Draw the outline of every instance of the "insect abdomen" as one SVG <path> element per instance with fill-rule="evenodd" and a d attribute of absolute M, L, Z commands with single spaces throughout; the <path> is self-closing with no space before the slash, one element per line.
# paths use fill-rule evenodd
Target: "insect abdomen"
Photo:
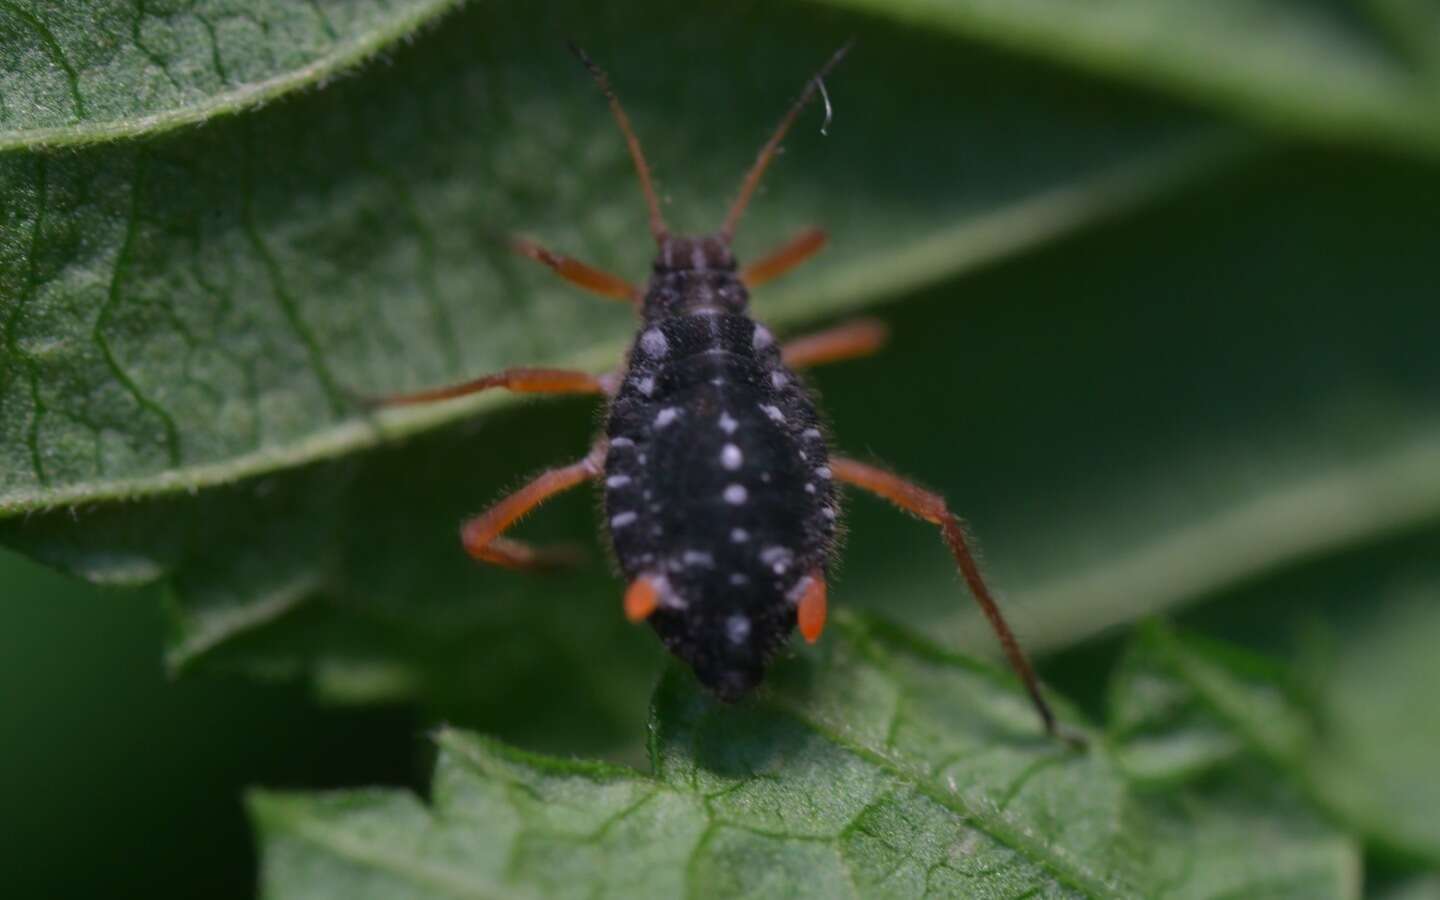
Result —
<path fill-rule="evenodd" d="M 802 579 L 825 567 L 834 538 L 835 495 L 829 475 L 827 448 L 815 408 L 803 384 L 784 367 L 769 332 L 741 314 L 686 314 L 650 323 L 636 339 L 625 380 L 610 410 L 604 510 L 618 561 L 628 578 L 660 576 L 665 586 L 659 608 L 649 620 L 673 652 L 690 662 L 700 678 L 723 696 L 738 696 L 760 679 L 765 665 L 795 627 L 794 594 Z"/>

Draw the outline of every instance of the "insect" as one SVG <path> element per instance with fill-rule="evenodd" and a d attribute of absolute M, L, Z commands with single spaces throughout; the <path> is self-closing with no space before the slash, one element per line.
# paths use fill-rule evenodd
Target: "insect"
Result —
<path fill-rule="evenodd" d="M 550 497 L 590 481 L 604 485 L 604 525 L 625 578 L 624 613 L 631 621 L 649 623 L 670 651 L 688 663 L 699 680 L 725 702 L 752 691 L 797 626 L 806 642 L 818 641 L 827 617 L 827 572 L 835 552 L 840 484 L 871 492 L 937 527 L 1050 734 L 1057 728 L 1039 682 L 979 571 L 962 522 L 941 497 L 881 468 L 832 453 L 812 395 L 795 370 L 875 353 L 885 341 L 885 328 L 873 320 L 857 320 L 782 344 L 749 314 L 749 290 L 791 270 L 821 249 L 828 237 L 818 228 L 808 229 L 757 262 L 741 267 L 730 249 L 737 225 L 789 129 L 849 48 L 843 46 L 813 76 L 760 150 L 719 230 L 697 237 L 670 234 L 640 145 L 605 72 L 572 45 L 602 93 L 628 147 L 644 196 L 657 253 L 645 288 L 524 239 L 512 237 L 510 246 L 583 290 L 635 304 L 640 324 L 624 365 L 607 375 L 547 368 L 514 368 L 451 386 L 384 398 L 382 405 L 435 402 L 495 388 L 527 393 L 600 395 L 609 401 L 604 432 L 582 460 L 544 472 L 461 527 L 463 546 L 477 560 L 517 569 L 540 568 L 558 561 L 555 553 L 504 536 L 511 524 Z"/>

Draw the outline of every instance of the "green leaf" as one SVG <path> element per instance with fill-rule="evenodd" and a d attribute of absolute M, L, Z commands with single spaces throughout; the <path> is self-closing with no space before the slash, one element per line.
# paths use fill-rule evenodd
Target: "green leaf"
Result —
<path fill-rule="evenodd" d="M 100 0 L 64 9 L 41 0 L 9 0 L 0 6 L 0 43 L 6 50 L 0 68 L 0 152 L 34 147 L 82 144 L 158 133 L 242 110 L 321 83 L 458 5 L 458 0 L 341 0 L 322 4 L 223 0 L 201 4 L 141 3 Z"/>
<path fill-rule="evenodd" d="M 1370 0 L 1364 3 L 1313 2 L 1309 0 L 1214 0 L 1202 4 L 1179 0 L 940 0 L 826 0 L 832 4 L 886 15 L 1154 88 L 1163 89 L 1277 130 L 1326 139 L 1339 139 L 1433 156 L 1440 152 L 1440 11 L 1426 0 Z"/>
<path fill-rule="evenodd" d="M 1327 652 L 1323 690 L 1306 690 L 1298 672 L 1235 648 L 1157 626 L 1146 629 L 1129 656 L 1112 696 L 1112 725 L 1126 770 L 1158 785 L 1180 785 L 1244 753 L 1263 758 L 1338 823 L 1359 832 L 1394 858 L 1440 866 L 1440 832 L 1434 813 L 1440 800 L 1433 786 L 1434 749 L 1440 742 L 1435 717 L 1420 712 L 1433 706 L 1431 694 L 1440 674 L 1432 647 L 1440 625 L 1435 603 L 1440 580 L 1432 577 L 1374 597 L 1372 610 Z"/>
<path fill-rule="evenodd" d="M 651 727 L 653 773 L 533 756 L 466 732 L 443 731 L 430 809 L 403 792 L 365 791 L 318 795 L 257 792 L 250 802 L 262 841 L 264 887 L 268 896 L 439 897 L 540 896 L 811 896 L 1358 897 L 1358 858 L 1352 845 L 1257 783 L 1162 800 L 1133 791 L 1103 744 L 1079 754 L 1037 737 L 1035 717 L 1020 691 L 990 670 L 885 629 L 879 634 L 846 621 L 820 661 L 796 661 L 762 700 L 729 708 L 706 697 L 686 674 L 671 675 L 659 686 Z"/>

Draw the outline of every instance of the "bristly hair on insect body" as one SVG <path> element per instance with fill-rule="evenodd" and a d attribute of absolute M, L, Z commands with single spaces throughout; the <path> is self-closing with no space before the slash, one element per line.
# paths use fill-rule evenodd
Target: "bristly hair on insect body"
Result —
<path fill-rule="evenodd" d="M 560 369 L 516 368 L 449 386 L 381 399 L 381 406 L 439 401 L 493 388 L 548 394 L 585 393 L 608 398 L 604 432 L 581 460 L 543 473 L 461 527 L 463 547 L 478 560 L 518 569 L 540 568 L 563 561 L 555 553 L 504 536 L 514 521 L 550 497 L 586 482 L 602 483 L 604 523 L 627 583 L 621 607 L 629 620 L 646 623 L 719 699 L 733 702 L 753 690 L 797 626 L 806 642 L 819 640 L 827 615 L 827 576 L 835 550 L 841 484 L 861 488 L 936 526 L 1050 735 L 1060 733 L 1034 673 L 977 566 L 963 523 L 939 496 L 881 468 L 832 454 L 813 396 L 796 370 L 875 353 L 887 338 L 883 324 L 863 318 L 781 344 L 749 311 L 749 290 L 786 273 L 819 251 L 828 237 L 818 228 L 808 228 L 759 261 L 741 268 L 730 247 L 739 222 L 793 122 L 818 92 L 830 103 L 822 81 L 851 49 L 847 43 L 814 74 L 761 148 L 718 230 L 701 236 L 672 236 L 664 219 L 643 151 L 606 73 L 575 45 L 572 49 L 599 87 L 628 147 L 642 190 L 657 251 L 645 288 L 517 236 L 510 247 L 592 293 L 632 303 L 641 320 L 627 357 L 618 370 L 602 375 Z"/>

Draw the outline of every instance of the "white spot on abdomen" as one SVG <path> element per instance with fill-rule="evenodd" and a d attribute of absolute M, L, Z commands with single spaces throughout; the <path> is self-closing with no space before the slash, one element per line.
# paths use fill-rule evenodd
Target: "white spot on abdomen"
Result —
<path fill-rule="evenodd" d="M 610 488 L 618 488 L 623 487 L 629 484 L 631 480 L 629 476 L 622 474 L 610 476 L 606 479 L 606 486 Z"/>
<path fill-rule="evenodd" d="M 693 550 L 685 550 L 682 555 L 682 562 L 687 566 L 692 566 L 713 567 L 715 563 L 713 555 L 709 552 Z"/>
<path fill-rule="evenodd" d="M 642 333 L 639 344 L 642 350 L 648 355 L 655 358 L 663 357 L 668 352 L 668 341 L 662 331 L 653 327 Z"/>
<path fill-rule="evenodd" d="M 663 428 L 672 423 L 680 415 L 680 410 L 675 407 L 666 407 L 659 412 L 654 421 L 655 428 Z"/>
<path fill-rule="evenodd" d="M 653 394 L 655 386 L 655 379 L 649 376 L 645 376 L 636 380 L 635 384 L 638 391 L 644 396 L 649 397 Z"/>
<path fill-rule="evenodd" d="M 760 408 L 769 418 L 778 423 L 785 423 L 785 417 L 782 411 L 777 407 L 773 405 L 761 404 Z"/>
<path fill-rule="evenodd" d="M 743 462 L 743 455 L 740 449 L 734 444 L 727 443 L 723 447 L 720 456 L 721 464 L 727 469 L 732 471 L 739 469 Z"/>
<path fill-rule="evenodd" d="M 737 527 L 732 529 L 730 533 L 730 540 L 734 543 L 746 543 L 750 538 L 750 534 L 746 529 Z"/>
<path fill-rule="evenodd" d="M 723 494 L 725 501 L 733 505 L 743 505 L 748 500 L 748 491 L 743 485 L 736 483 L 732 483 L 725 488 Z"/>
<path fill-rule="evenodd" d="M 637 518 L 637 514 L 632 511 L 624 511 L 613 516 L 610 521 L 611 528 L 622 528 L 635 522 Z"/>
<path fill-rule="evenodd" d="M 751 630 L 751 622 L 747 617 L 741 614 L 736 614 L 729 617 L 726 621 L 726 633 L 729 640 L 735 644 L 743 644 L 749 637 Z"/>
<path fill-rule="evenodd" d="M 756 324 L 753 336 L 753 347 L 758 350 L 771 346 L 774 342 L 773 334 L 763 325 Z"/>
<path fill-rule="evenodd" d="M 793 560 L 793 554 L 789 548 L 772 544 L 762 549 L 759 555 L 761 562 L 769 566 L 776 575 L 783 575 L 788 569 Z"/>
<path fill-rule="evenodd" d="M 733 434 L 738 427 L 737 421 L 726 412 L 722 412 L 718 420 L 719 427 L 727 434 Z"/>

